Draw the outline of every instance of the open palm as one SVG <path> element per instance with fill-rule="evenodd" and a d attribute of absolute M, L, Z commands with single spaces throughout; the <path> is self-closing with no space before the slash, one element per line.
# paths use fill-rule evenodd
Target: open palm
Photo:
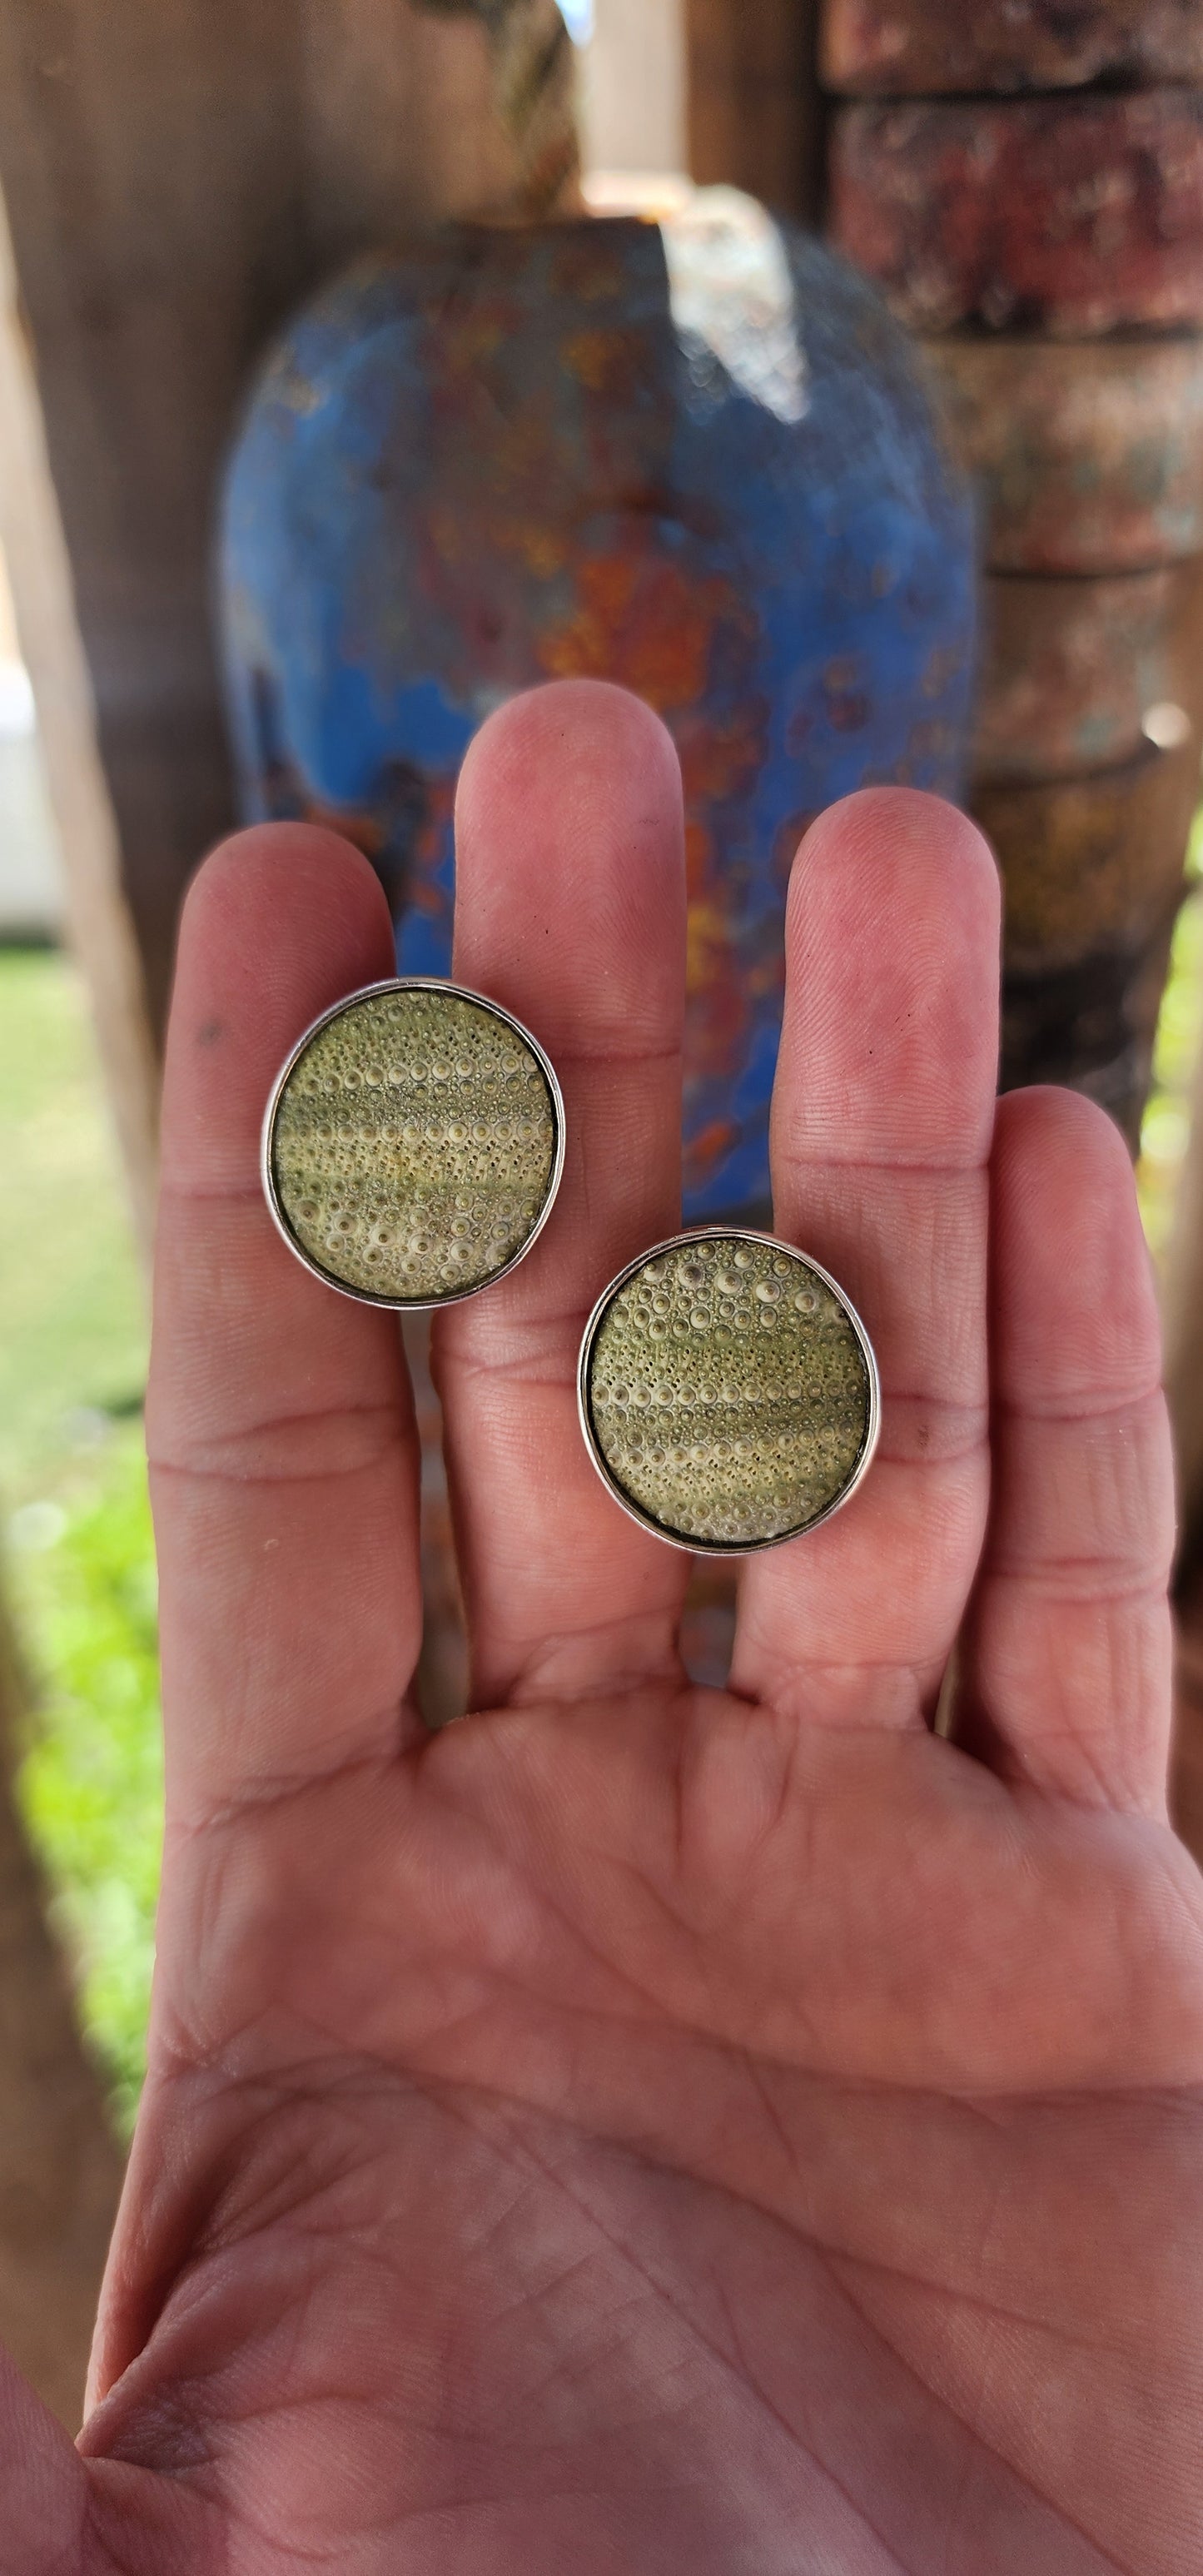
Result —
<path fill-rule="evenodd" d="M 409 1700 L 420 1630 L 415 1432 L 396 1326 L 316 1285 L 279 1243 L 258 1194 L 257 1131 L 273 1072 L 304 1024 L 341 994 L 390 970 L 390 925 L 368 866 L 329 835 L 285 826 L 243 835 L 209 861 L 187 908 L 169 1064 L 152 1440 L 162 1567 L 170 1812 L 150 2077 L 107 2289 L 82 2456 L 8 2383 L 4 2576 L 688 2576 L 1177 2576 L 1203 2554 L 1203 1888 L 1164 1821 L 1170 1483 L 1152 1300 L 1122 1145 L 1087 1103 L 1050 1092 L 994 1104 L 998 906 L 994 867 L 970 824 L 930 800 L 882 790 L 829 814 L 809 837 L 790 888 L 786 1028 L 774 1110 L 775 1227 L 831 1267 L 865 1315 L 883 1368 L 883 1444 L 863 1492 L 824 1529 L 747 1566 L 729 1694 L 691 1689 L 677 1660 L 684 1560 L 625 1521 L 591 1471 L 574 1417 L 580 1324 L 607 1277 L 676 1222 L 685 875 L 675 760 L 653 719 L 616 692 L 571 684 L 511 705 L 477 742 L 460 793 L 456 970 L 530 1023 L 559 1067 L 570 1123 L 566 1186 L 544 1238 L 510 1281 L 442 1319 L 435 1346 L 475 1667 L 471 1718 L 428 1741 Z M 958 1744 L 929 1726 L 958 1631 Z"/>

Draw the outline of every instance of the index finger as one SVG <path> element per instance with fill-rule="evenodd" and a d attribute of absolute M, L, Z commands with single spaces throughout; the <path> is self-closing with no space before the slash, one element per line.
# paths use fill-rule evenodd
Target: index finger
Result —
<path fill-rule="evenodd" d="M 146 1417 L 159 1559 L 169 1817 L 192 1823 L 241 1799 L 266 1796 L 393 1746 L 420 1643 L 416 1447 L 410 1394 L 395 1319 L 339 1296 L 308 1274 L 278 1237 L 259 1179 L 260 1128 L 273 1079 L 300 1033 L 333 1000 L 393 970 L 388 905 L 366 861 L 332 832 L 273 824 L 233 837 L 207 860 L 185 904 L 166 1062 L 152 1369 Z"/>

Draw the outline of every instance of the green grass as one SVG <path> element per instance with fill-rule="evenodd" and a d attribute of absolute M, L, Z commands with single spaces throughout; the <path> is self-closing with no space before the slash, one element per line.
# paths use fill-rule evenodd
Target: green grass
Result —
<path fill-rule="evenodd" d="M 18 1616 L 34 1651 L 41 1684 L 36 1724 L 19 1779 L 27 1824 L 57 1889 L 56 1914 L 76 1966 L 85 2029 L 105 2068 L 118 2125 L 131 2127 L 143 2075 L 162 1817 L 162 1778 L 155 1577 L 141 1433 L 139 1424 L 114 1436 L 82 1479 L 74 1472 L 58 1481 L 61 1498 L 27 1505 L 16 1521 L 42 1543 L 16 1549 Z"/>
<path fill-rule="evenodd" d="M 56 1891 L 55 1913 L 77 1969 L 82 2020 L 107 2076 L 117 2119 L 129 2126 L 141 2079 L 162 1821 L 154 1572 L 140 1416 L 146 1361 L 145 1307 L 80 982 L 70 963 L 56 953 L 0 950 L 0 1182 L 6 1219 L 0 1238 L 0 1512 L 5 1570 L 31 1683 L 32 1727 L 18 1788 L 31 1833 Z"/>
<path fill-rule="evenodd" d="M 1188 862 L 1192 890 L 1178 918 L 1167 985 L 1159 1021 L 1152 1090 L 1142 1127 L 1137 1183 L 1145 1231 L 1156 1259 L 1164 1253 L 1170 1232 L 1177 1175 L 1188 1137 L 1192 1073 L 1203 1038 L 1203 811 L 1196 820 Z"/>
<path fill-rule="evenodd" d="M 83 1415 L 137 1404 L 145 1381 L 146 1315 L 79 977 L 63 957 L 45 951 L 0 950 L 0 1172 L 6 1218 L 0 1241 L 0 1491 L 19 1501 L 70 1454 Z"/>

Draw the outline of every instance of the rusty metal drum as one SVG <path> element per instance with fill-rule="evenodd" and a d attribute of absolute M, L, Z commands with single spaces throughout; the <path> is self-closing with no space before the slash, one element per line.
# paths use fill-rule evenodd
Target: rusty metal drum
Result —
<path fill-rule="evenodd" d="M 954 9 L 950 0 L 826 0 L 824 45 L 828 81 L 861 101 L 834 114 L 832 232 L 923 337 L 952 437 L 976 485 L 986 577 L 972 805 L 998 850 L 1006 901 L 1002 1082 L 1069 1080 L 1104 1102 L 1136 1145 L 1184 850 L 1197 791 L 1203 702 L 1203 9 L 1174 0 L 1134 9 L 1116 0 L 1020 0 L 1007 8 Z"/>
<path fill-rule="evenodd" d="M 1203 340 L 1138 338 L 1072 343 L 979 334 L 928 340 L 924 352 L 942 391 L 949 427 L 978 492 L 985 561 L 999 571 L 1087 575 L 1158 566 L 1203 552 Z"/>
<path fill-rule="evenodd" d="M 1172 928 L 1182 896 L 1182 858 L 1198 793 L 1198 736 L 1170 752 L 1148 745 L 1132 762 L 1088 777 L 1035 784 L 978 782 L 972 796 L 973 811 L 995 847 L 1004 882 L 1003 1088 L 1041 1081 L 1064 1081 L 1093 1094 L 1114 1116 L 1136 1148 Z"/>
<path fill-rule="evenodd" d="M 1015 965 L 1004 972 L 1002 1000 L 1001 1089 L 1008 1090 L 1032 1083 L 1063 1083 L 1092 1097 L 1115 1119 L 1134 1155 L 1138 1149 L 1177 901 L 1177 896 L 1159 933 L 1144 951 L 1131 956 L 1107 946 L 1064 967 L 1032 972 Z"/>
<path fill-rule="evenodd" d="M 984 585 L 981 666 L 974 744 L 974 776 L 995 781 L 1066 778 L 1139 760 L 1148 747 L 1170 751 L 1198 738 L 1203 724 L 1203 583 L 1197 563 L 1190 563 L 1082 580 L 1034 575 L 992 575 Z"/>
<path fill-rule="evenodd" d="M 1203 11 L 1191 0 L 1072 0 L 1007 0 L 1007 5 L 965 5 L 965 0 L 827 0 L 822 16 L 821 67 L 826 86 L 855 95 L 908 96 L 1043 90 L 1083 86 L 1102 80 L 1150 83 L 1203 80 Z"/>
<path fill-rule="evenodd" d="M 761 1207 L 767 1194 L 768 1109 L 781 1015 L 785 884 L 801 832 L 816 810 L 866 781 L 902 780 L 956 795 L 963 783 L 971 695 L 975 581 L 969 501 L 909 346 L 873 291 L 841 262 L 730 190 L 700 194 L 664 224 L 616 219 L 443 232 L 362 267 L 320 296 L 283 337 L 255 388 L 226 482 L 221 561 L 229 693 L 246 815 L 329 818 L 372 856 L 394 905 L 402 974 L 448 973 L 454 884 L 452 812 L 457 767 L 475 727 L 508 693 L 559 674 L 622 681 L 660 712 L 678 744 L 685 784 L 689 881 L 689 971 L 685 1119 L 686 1211 L 691 1218 Z"/>
<path fill-rule="evenodd" d="M 1125 767 L 1084 780 L 1033 786 L 979 786 L 972 798 L 975 812 L 994 842 L 1004 877 L 1005 927 L 1001 1080 L 1004 1090 L 1033 1082 L 1067 1082 L 1098 1100 L 1118 1122 L 1133 1152 L 1137 1148 L 1172 932 L 1182 893 L 1182 856 L 1198 790 L 1198 741 L 1172 754 L 1150 749 Z"/>
<path fill-rule="evenodd" d="M 1199 741 L 1194 737 L 1180 748 L 1163 751 L 1149 745 L 1124 766 L 1076 779 L 1037 784 L 977 783 L 973 796 L 974 813 L 992 840 L 1004 884 L 1004 952 L 1007 964 L 1033 971 L 1072 965 L 1101 947 L 1131 955 L 1154 937 L 1180 897 L 1183 853 L 1198 792 Z"/>
<path fill-rule="evenodd" d="M 1203 327 L 1203 95 L 1166 88 L 1139 93 L 1084 93 L 1037 98 L 842 106 L 832 121 L 830 235 L 885 291 L 896 314 L 918 331 L 943 332 L 967 325 L 1039 331 L 1050 337 L 1098 336 L 1126 327 Z"/>

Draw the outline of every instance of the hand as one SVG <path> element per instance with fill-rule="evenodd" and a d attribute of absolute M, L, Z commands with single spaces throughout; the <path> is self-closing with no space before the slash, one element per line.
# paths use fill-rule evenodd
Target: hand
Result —
<path fill-rule="evenodd" d="M 294 1037 L 327 1003 L 390 969 L 390 925 L 368 866 L 324 831 L 253 830 L 211 858 L 187 904 L 168 1069 L 151 1442 L 162 1569 L 170 1812 L 150 2073 L 104 2305 L 81 2459 L 10 2381 L 0 2569 L 17 2576 L 831 2576 L 1181 2576 L 1203 2550 L 1203 1887 L 1165 1824 L 1170 1476 L 1152 1293 L 1122 1144 L 1088 1103 L 1048 1091 L 994 1103 L 998 904 L 993 863 L 970 823 L 926 798 L 875 791 L 827 815 L 808 838 L 790 888 L 787 1019 L 774 1113 L 775 1222 L 847 1286 L 877 1342 L 886 1399 L 879 1461 L 846 1513 L 746 1568 L 730 1694 L 689 1688 L 675 1646 L 686 1560 L 626 1522 L 594 1476 L 575 1423 L 574 1366 L 583 1317 L 610 1274 L 676 1223 L 684 891 L 676 762 L 654 719 L 616 692 L 574 684 L 508 706 L 473 747 L 460 792 L 457 972 L 531 1023 L 561 1071 L 570 1119 L 566 1185 L 545 1237 L 510 1281 L 442 1318 L 436 1341 L 480 1713 L 426 1741 L 408 1697 L 420 1633 L 414 1417 L 394 1323 L 317 1286 L 279 1243 L 259 1196 L 256 1140 L 270 1080 Z M 961 1744 L 936 1739 L 929 1721 L 959 1629 Z"/>

